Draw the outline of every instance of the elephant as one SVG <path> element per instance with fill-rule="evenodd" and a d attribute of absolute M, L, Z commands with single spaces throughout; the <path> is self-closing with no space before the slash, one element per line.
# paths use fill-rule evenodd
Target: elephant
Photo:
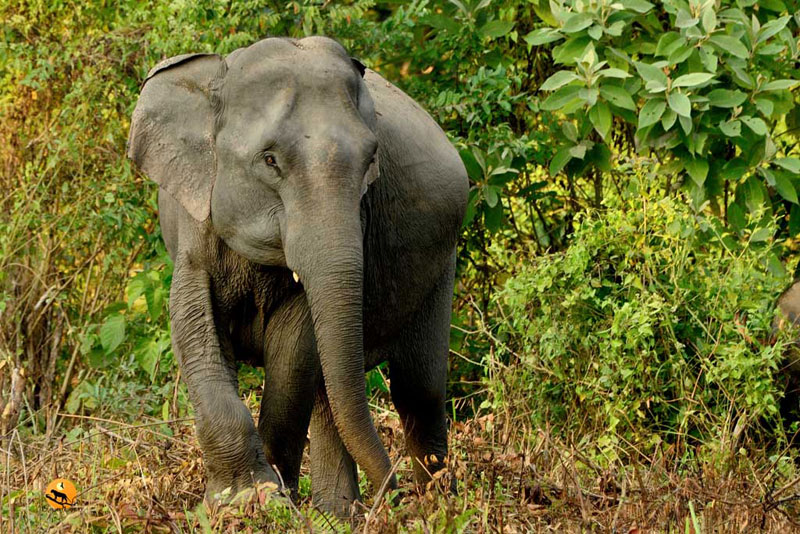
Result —
<path fill-rule="evenodd" d="M 360 496 L 356 467 L 363 469 L 373 489 L 398 487 L 389 457 L 372 421 L 366 396 L 365 371 L 388 361 L 391 400 L 400 417 L 416 484 L 425 484 L 447 461 L 446 387 L 457 242 L 466 206 L 469 181 L 460 156 L 438 124 L 412 98 L 352 57 L 333 39 L 318 36 L 299 39 L 270 37 L 226 55 L 186 54 L 162 61 L 148 73 L 132 115 L 127 155 L 143 173 L 158 184 L 159 224 L 174 270 L 169 302 L 173 349 L 195 413 L 197 439 L 204 456 L 207 498 L 212 499 L 227 487 L 234 493 L 262 481 L 281 482 L 284 488 L 296 491 L 304 444 L 310 428 L 312 501 L 323 509 L 344 516 Z M 265 366 L 265 383 L 257 426 L 238 393 L 237 364 L 240 360 Z"/>
<path fill-rule="evenodd" d="M 788 348 L 785 354 L 785 361 L 782 373 L 785 386 L 783 397 L 780 404 L 780 411 L 783 418 L 788 421 L 793 421 L 800 418 L 800 346 L 800 339 L 796 339 Z M 779 297 L 777 301 L 778 312 L 772 324 L 772 339 L 774 340 L 780 330 L 787 328 L 797 328 L 800 324 L 800 265 L 795 273 L 795 280 Z"/>

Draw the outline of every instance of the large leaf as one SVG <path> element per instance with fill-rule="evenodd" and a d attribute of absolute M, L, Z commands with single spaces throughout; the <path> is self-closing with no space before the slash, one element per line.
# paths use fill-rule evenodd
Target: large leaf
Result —
<path fill-rule="evenodd" d="M 738 120 L 723 121 L 719 125 L 720 130 L 728 137 L 736 137 L 740 136 L 741 132 L 741 122 Z"/>
<path fill-rule="evenodd" d="M 670 56 L 676 49 L 685 44 L 685 40 L 678 32 L 667 32 L 661 36 L 656 47 L 655 55 L 666 57 Z"/>
<path fill-rule="evenodd" d="M 565 86 L 552 93 L 540 106 L 541 109 L 551 111 L 556 110 L 561 108 L 571 101 L 577 98 L 581 88 L 580 86 Z"/>
<path fill-rule="evenodd" d="M 635 66 L 641 77 L 647 82 L 654 82 L 666 87 L 667 83 L 667 77 L 661 68 L 653 65 L 641 62 L 636 62 Z"/>
<path fill-rule="evenodd" d="M 645 0 L 621 0 L 620 3 L 627 9 L 641 13 L 645 13 L 654 7 L 653 4 Z"/>
<path fill-rule="evenodd" d="M 777 19 L 771 20 L 762 27 L 758 33 L 757 43 L 762 43 L 778 33 L 786 26 L 791 17 L 787 15 Z"/>
<path fill-rule="evenodd" d="M 737 57 L 744 59 L 749 58 L 749 52 L 743 43 L 738 39 L 729 35 L 717 34 L 709 38 L 710 42 L 719 47 L 722 51 L 727 52 Z"/>
<path fill-rule="evenodd" d="M 792 89 L 794 87 L 800 82 L 800 80 L 786 79 L 781 79 L 779 80 L 775 80 L 768 83 L 761 87 L 761 91 L 775 91 Z"/>
<path fill-rule="evenodd" d="M 568 33 L 574 33 L 587 28 L 592 25 L 593 21 L 592 13 L 574 13 L 568 15 L 562 29 L 563 32 Z"/>
<path fill-rule="evenodd" d="M 605 100 L 614 105 L 621 108 L 633 111 L 637 110 L 635 104 L 629 92 L 627 92 L 624 88 L 613 85 L 602 85 L 600 88 L 600 94 Z"/>
<path fill-rule="evenodd" d="M 575 72 L 567 70 L 561 70 L 551 76 L 541 85 L 539 89 L 545 91 L 554 91 L 571 82 L 579 79 L 577 74 Z"/>
<path fill-rule="evenodd" d="M 788 178 L 781 172 L 774 173 L 775 183 L 775 188 L 782 197 L 788 201 L 798 205 L 797 191 L 795 187 L 789 178 Z"/>
<path fill-rule="evenodd" d="M 589 117 L 594 127 L 603 139 L 606 138 L 611 128 L 612 122 L 612 115 L 609 106 L 603 101 L 598 101 L 591 109 L 589 113 Z"/>
<path fill-rule="evenodd" d="M 126 324 L 124 315 L 118 314 L 111 314 L 106 320 L 100 328 L 99 333 L 100 342 L 106 354 L 113 352 L 125 339 L 125 330 Z"/>
<path fill-rule="evenodd" d="M 684 94 L 676 92 L 671 92 L 668 97 L 668 103 L 670 108 L 676 113 L 681 116 L 688 117 L 691 115 L 691 104 L 689 98 Z"/>
<path fill-rule="evenodd" d="M 755 117 L 743 116 L 739 119 L 746 125 L 755 133 L 760 136 L 766 136 L 768 132 L 768 128 L 762 119 Z"/>
<path fill-rule="evenodd" d="M 775 164 L 795 174 L 800 174 L 800 159 L 792 157 L 785 158 L 776 158 L 774 161 Z"/>
<path fill-rule="evenodd" d="M 508 34 L 514 26 L 514 22 L 497 20 L 492 20 L 487 23 L 478 30 L 478 33 L 483 37 L 492 39 L 493 38 L 497 38 Z"/>
<path fill-rule="evenodd" d="M 557 41 L 563 38 L 562 34 L 556 30 L 551 28 L 542 28 L 529 32 L 523 39 L 531 46 L 539 46 Z"/>
<path fill-rule="evenodd" d="M 706 95 L 709 100 L 709 104 L 712 106 L 726 108 L 732 108 L 741 105 L 747 99 L 747 95 L 743 91 L 724 89 L 716 89 L 711 91 Z"/>
<path fill-rule="evenodd" d="M 700 158 L 693 158 L 685 161 L 685 169 L 692 179 L 698 186 L 702 186 L 704 183 L 708 174 L 709 166 L 707 160 Z"/>
<path fill-rule="evenodd" d="M 675 79 L 672 83 L 672 88 L 683 87 L 694 87 L 706 83 L 714 77 L 714 74 L 708 73 L 701 73 L 693 73 L 682 75 Z"/>
<path fill-rule="evenodd" d="M 549 171 L 551 176 L 556 176 L 572 158 L 571 147 L 564 147 L 555 154 L 550 163 L 549 167 Z"/>
<path fill-rule="evenodd" d="M 663 99 L 658 98 L 647 101 L 642 108 L 639 115 L 638 127 L 641 129 L 655 124 L 661 117 L 667 105 Z"/>
<path fill-rule="evenodd" d="M 468 177 L 474 181 L 481 181 L 484 177 L 484 172 L 474 155 L 469 149 L 463 149 L 459 151 L 463 163 L 467 172 Z"/>

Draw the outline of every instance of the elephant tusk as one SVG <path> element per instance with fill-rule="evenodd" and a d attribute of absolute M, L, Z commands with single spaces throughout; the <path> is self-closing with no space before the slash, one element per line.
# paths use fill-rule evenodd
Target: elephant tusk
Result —
<path fill-rule="evenodd" d="M 295 283 L 299 283 L 299 275 L 295 272 L 293 270 L 293 278 L 295 282 Z"/>

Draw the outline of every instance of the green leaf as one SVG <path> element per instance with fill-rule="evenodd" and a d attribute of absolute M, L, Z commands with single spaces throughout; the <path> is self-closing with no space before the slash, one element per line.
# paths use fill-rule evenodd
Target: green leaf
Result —
<path fill-rule="evenodd" d="M 579 79 L 578 75 L 575 72 L 567 70 L 561 70 L 551 76 L 541 85 L 539 89 L 545 91 L 553 91 L 571 82 Z"/>
<path fill-rule="evenodd" d="M 738 181 L 747 171 L 748 167 L 745 161 L 740 158 L 735 158 L 727 162 L 726 162 L 720 174 L 725 179 L 731 181 Z"/>
<path fill-rule="evenodd" d="M 674 124 L 678 117 L 676 113 L 671 109 L 670 109 L 665 111 L 665 112 L 661 119 L 662 128 L 663 128 L 665 132 L 670 130 Z"/>
<path fill-rule="evenodd" d="M 724 121 L 719 124 L 720 129 L 726 136 L 731 137 L 736 137 L 740 136 L 741 132 L 741 122 L 738 120 L 730 120 L 728 121 Z"/>
<path fill-rule="evenodd" d="M 585 88 L 585 87 L 580 90 L 578 95 L 587 105 L 589 107 L 593 106 L 596 102 L 599 95 L 598 89 L 593 87 L 591 88 Z"/>
<path fill-rule="evenodd" d="M 797 85 L 800 81 L 800 80 L 786 79 L 781 79 L 772 81 L 766 84 L 761 87 L 761 91 L 772 91 L 787 90 L 791 89 Z"/>
<path fill-rule="evenodd" d="M 766 196 L 766 190 L 761 181 L 757 179 L 754 175 L 750 175 L 744 182 L 741 182 L 737 188 L 737 197 L 741 188 L 741 194 L 750 213 L 756 213 L 764 208 L 764 204 Z"/>
<path fill-rule="evenodd" d="M 675 27 L 683 29 L 690 28 L 696 25 L 699 21 L 698 19 L 693 17 L 689 12 L 683 9 L 679 9 L 675 21 Z"/>
<path fill-rule="evenodd" d="M 717 25 L 717 17 L 714 8 L 713 4 L 710 4 L 704 11 L 702 15 L 702 24 L 703 28 L 707 33 L 711 33 L 715 29 Z"/>
<path fill-rule="evenodd" d="M 539 46 L 560 40 L 564 36 L 558 31 L 551 28 L 542 28 L 529 32 L 523 39 L 531 46 Z"/>
<path fill-rule="evenodd" d="M 699 56 L 701 61 L 703 65 L 707 70 L 711 72 L 716 73 L 718 65 L 718 59 L 715 52 L 713 48 L 707 45 L 703 45 L 699 50 Z"/>
<path fill-rule="evenodd" d="M 625 71 L 615 68 L 608 68 L 602 70 L 598 72 L 598 76 L 613 78 L 622 79 L 629 78 L 631 75 Z"/>
<path fill-rule="evenodd" d="M 716 89 L 711 91 L 706 95 L 709 100 L 709 104 L 712 106 L 726 108 L 732 108 L 741 105 L 747 99 L 747 95 L 743 91 L 724 89 Z"/>
<path fill-rule="evenodd" d="M 497 20 L 492 20 L 487 23 L 478 30 L 478 32 L 482 37 L 491 39 L 503 36 L 509 33 L 514 26 L 514 22 Z"/>
<path fill-rule="evenodd" d="M 626 24 L 624 20 L 618 20 L 605 28 L 605 31 L 608 35 L 617 37 L 622 35 L 623 31 L 625 28 Z"/>
<path fill-rule="evenodd" d="M 704 183 L 708 174 L 709 165 L 706 159 L 694 158 L 686 161 L 685 164 L 685 169 L 692 179 L 698 186 L 702 186 Z"/>
<path fill-rule="evenodd" d="M 570 153 L 573 158 L 583 159 L 586 153 L 587 149 L 592 143 L 591 141 L 582 141 L 582 142 L 570 148 Z"/>
<path fill-rule="evenodd" d="M 691 104 L 689 98 L 684 94 L 676 92 L 671 92 L 668 97 L 668 103 L 670 108 L 676 113 L 681 116 L 687 117 L 691 116 Z"/>
<path fill-rule="evenodd" d="M 124 315 L 118 314 L 111 314 L 106 320 L 100 328 L 99 333 L 100 342 L 106 354 L 113 352 L 125 339 L 125 330 L 126 324 Z"/>
<path fill-rule="evenodd" d="M 682 38 L 678 32 L 667 32 L 661 36 L 657 45 L 655 55 L 658 56 L 668 57 L 671 53 L 679 47 L 685 44 L 685 39 Z"/>
<path fill-rule="evenodd" d="M 732 202 L 728 208 L 728 220 L 733 228 L 738 232 L 739 232 L 746 227 L 746 219 L 743 208 L 736 202 Z"/>
<path fill-rule="evenodd" d="M 593 18 L 592 14 L 583 12 L 585 13 L 579 13 L 569 14 L 561 30 L 566 33 L 575 33 L 591 26 L 593 22 Z"/>
<path fill-rule="evenodd" d="M 582 88 L 579 86 L 566 86 L 557 90 L 548 97 L 540 106 L 541 109 L 551 111 L 556 110 L 561 108 L 571 101 L 577 98 L 579 93 Z"/>
<path fill-rule="evenodd" d="M 600 143 L 596 143 L 586 157 L 586 161 L 590 163 L 603 172 L 610 172 L 612 168 L 611 161 L 611 150 L 604 144 Z"/>
<path fill-rule="evenodd" d="M 591 39 L 587 36 L 578 36 L 569 39 L 563 43 L 554 48 L 552 52 L 552 56 L 555 63 L 562 64 L 571 64 L 576 62 L 579 58 L 583 56 L 584 51 L 591 42 Z"/>
<path fill-rule="evenodd" d="M 800 174 L 800 159 L 792 157 L 786 157 L 782 158 L 777 158 L 772 162 L 775 164 L 795 174 Z"/>
<path fill-rule="evenodd" d="M 671 53 L 668 57 L 668 64 L 673 65 L 681 64 L 685 61 L 691 56 L 694 51 L 694 47 L 684 46 L 680 46 Z"/>
<path fill-rule="evenodd" d="M 635 62 L 635 66 L 641 77 L 647 82 L 655 82 L 666 87 L 667 83 L 667 76 L 660 68 L 650 64 L 639 62 Z"/>
<path fill-rule="evenodd" d="M 666 102 L 660 98 L 647 101 L 642 108 L 639 114 L 638 128 L 641 129 L 655 124 L 661 117 L 666 107 Z"/>
<path fill-rule="evenodd" d="M 609 106 L 603 101 L 598 101 L 591 109 L 589 113 L 589 118 L 598 134 L 604 139 L 607 137 L 612 125 L 612 115 Z"/>
<path fill-rule="evenodd" d="M 682 75 L 675 79 L 672 83 L 672 88 L 683 87 L 694 87 L 706 83 L 714 77 L 714 74 L 708 73 L 701 73 L 693 73 Z"/>
<path fill-rule="evenodd" d="M 762 27 L 758 33 L 757 43 L 761 43 L 766 41 L 773 36 L 780 32 L 787 24 L 791 18 L 788 14 L 777 19 L 771 20 Z"/>
<path fill-rule="evenodd" d="M 767 241 L 773 234 L 773 230 L 764 226 L 763 228 L 758 228 L 754 230 L 750 237 L 750 241 L 755 243 Z"/>
<path fill-rule="evenodd" d="M 620 2 L 626 9 L 634 11 L 638 13 L 646 13 L 654 7 L 653 4 L 645 0 L 620 0 Z"/>
<path fill-rule="evenodd" d="M 766 98 L 756 98 L 755 103 L 756 107 L 760 113 L 767 117 L 771 116 L 774 110 L 774 105 L 772 101 Z"/>
<path fill-rule="evenodd" d="M 629 93 L 621 87 L 613 85 L 602 85 L 600 88 L 600 94 L 605 100 L 618 107 L 633 111 L 637 110 L 635 104 Z"/>
<path fill-rule="evenodd" d="M 573 147 L 565 147 L 560 150 L 556 152 L 550 163 L 549 170 L 551 176 L 556 176 L 572 158 L 571 149 Z"/>
<path fill-rule="evenodd" d="M 748 116 L 743 116 L 739 119 L 746 125 L 755 133 L 760 136 L 766 136 L 768 132 L 767 126 L 762 119 Z"/>
<path fill-rule="evenodd" d="M 721 51 L 729 53 L 737 57 L 744 59 L 749 57 L 749 52 L 743 43 L 738 39 L 729 35 L 715 34 L 710 37 L 709 41 L 718 47 Z"/>
<path fill-rule="evenodd" d="M 682 129 L 686 135 L 690 134 L 693 128 L 693 123 L 690 117 L 682 116 L 677 116 Z"/>
<path fill-rule="evenodd" d="M 484 222 L 488 230 L 493 233 L 498 231 L 503 225 L 504 217 L 503 202 L 498 202 L 495 206 L 489 208 L 484 211 Z"/>
<path fill-rule="evenodd" d="M 774 173 L 775 181 L 775 188 L 784 199 L 795 204 L 798 204 L 798 200 L 796 188 L 788 178 L 783 173 L 778 172 Z"/>
<path fill-rule="evenodd" d="M 156 321 L 158 320 L 164 308 L 165 288 L 152 285 L 147 288 L 145 292 L 146 302 L 151 320 Z"/>
<path fill-rule="evenodd" d="M 466 227 L 470 225 L 477 213 L 477 204 L 479 197 L 478 193 L 480 189 L 474 188 L 469 191 L 467 202 L 467 206 L 462 223 L 462 227 Z"/>
<path fill-rule="evenodd" d="M 494 207 L 497 203 L 499 199 L 496 187 L 490 186 L 483 186 L 483 195 L 487 205 L 490 207 Z"/>
<path fill-rule="evenodd" d="M 468 149 L 461 149 L 459 153 L 468 175 L 468 177 L 474 181 L 481 181 L 484 177 L 484 172 L 472 152 Z"/>

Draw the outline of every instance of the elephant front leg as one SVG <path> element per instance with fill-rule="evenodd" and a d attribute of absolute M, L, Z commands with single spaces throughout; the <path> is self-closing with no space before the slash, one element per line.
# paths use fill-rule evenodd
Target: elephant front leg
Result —
<path fill-rule="evenodd" d="M 192 268 L 179 260 L 176 264 L 170 298 L 170 308 L 173 350 L 181 369 L 195 413 L 198 441 L 203 452 L 207 478 L 206 497 L 213 500 L 229 487 L 231 496 L 255 483 L 268 481 L 278 483 L 278 478 L 267 462 L 251 414 L 239 397 L 236 370 L 228 337 L 219 336 L 218 322 L 212 305 L 209 275 L 204 271 Z"/>
<path fill-rule="evenodd" d="M 357 468 L 356 464 L 344 445 L 335 426 L 329 401 L 325 392 L 324 386 L 320 386 L 317 394 L 311 421 L 311 439 L 310 444 L 312 499 L 315 506 L 342 519 L 350 516 L 355 502 L 360 499 Z"/>
<path fill-rule="evenodd" d="M 321 370 L 315 346 L 313 328 L 305 295 L 299 293 L 282 304 L 270 317 L 266 330 L 265 371 L 265 382 L 258 427 L 263 443 L 266 457 L 270 464 L 276 467 L 285 485 L 296 495 L 302 457 L 309 425 L 316 390 L 321 379 Z"/>

